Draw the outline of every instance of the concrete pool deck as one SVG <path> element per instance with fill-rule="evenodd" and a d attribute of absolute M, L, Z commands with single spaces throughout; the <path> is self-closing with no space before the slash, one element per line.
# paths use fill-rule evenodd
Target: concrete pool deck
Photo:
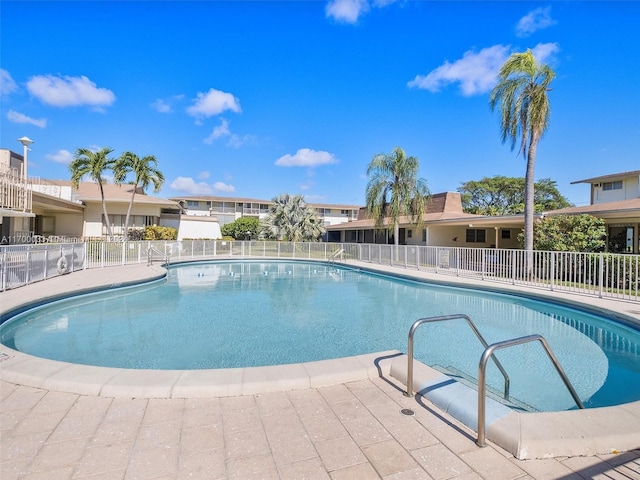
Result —
<path fill-rule="evenodd" d="M 568 438 L 577 437 L 574 454 L 537 460 L 515 460 L 509 446 L 506 450 L 491 442 L 486 449 L 475 446 L 475 432 L 424 397 L 404 398 L 403 359 L 394 352 L 290 366 L 212 372 L 213 377 L 192 372 L 138 372 L 78 366 L 36 359 L 0 346 L 0 479 L 81 478 L 352 478 L 517 479 L 640 478 L 640 450 L 617 454 L 622 448 L 605 431 L 623 434 L 640 447 L 640 420 L 640 407 L 625 407 L 630 417 L 622 421 L 611 412 L 590 431 L 583 426 L 585 419 L 573 420 L 561 434 Z M 137 265 L 81 271 L 0 294 L 1 310 L 5 312 L 24 304 L 74 291 L 121 285 L 164 276 L 162 267 Z M 571 295 L 572 301 L 614 310 L 625 316 L 640 319 L 640 305 Z M 532 426 L 538 435 L 563 428 L 553 414 L 522 414 L 549 416 L 544 422 L 536 420 Z M 588 454 L 595 438 L 603 438 L 608 445 L 600 455 Z M 501 432 L 521 428 L 519 417 L 501 426 Z M 395 273 L 429 276 L 417 271 L 387 268 Z M 411 408 L 416 416 L 401 415 L 401 408 Z"/>

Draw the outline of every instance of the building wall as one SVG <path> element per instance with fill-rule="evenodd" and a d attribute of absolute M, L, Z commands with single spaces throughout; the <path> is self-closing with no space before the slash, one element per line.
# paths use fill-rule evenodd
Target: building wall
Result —
<path fill-rule="evenodd" d="M 83 236 L 88 237 L 100 237 L 103 235 L 102 226 L 102 214 L 103 212 L 101 203 L 87 203 L 85 210 Z M 133 205 L 131 215 L 160 217 L 160 207 L 152 205 Z M 115 215 L 126 215 L 128 207 L 127 203 L 115 204 L 111 204 L 107 203 L 107 211 L 110 216 Z"/>
<path fill-rule="evenodd" d="M 592 184 L 592 204 L 598 204 L 636 198 L 640 197 L 640 191 L 639 176 L 634 176 L 630 177 L 616 179 L 616 180 Z M 616 182 L 622 183 L 621 188 L 605 190 L 606 186 L 610 186 Z"/>
<path fill-rule="evenodd" d="M 39 229 L 35 233 L 42 235 L 52 235 L 76 237 L 82 236 L 83 232 L 83 214 L 70 214 L 60 213 L 50 214 L 44 213 L 42 214 L 38 213 L 39 219 L 38 217 Z M 53 231 L 50 230 L 53 226 Z"/>

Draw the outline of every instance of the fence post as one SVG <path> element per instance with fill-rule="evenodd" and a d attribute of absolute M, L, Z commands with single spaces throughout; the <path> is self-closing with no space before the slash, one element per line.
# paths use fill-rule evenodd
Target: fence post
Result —
<path fill-rule="evenodd" d="M 2 256 L 2 263 L 0 267 L 1 267 L 2 273 L 2 291 L 5 291 L 6 287 L 6 279 L 7 259 L 7 253 L 3 251 Z"/>
<path fill-rule="evenodd" d="M 43 264 L 44 270 L 44 279 L 46 280 L 48 277 L 48 271 L 47 267 L 48 263 L 48 253 L 49 249 L 47 248 L 46 247 L 44 254 L 44 266 Z"/>
<path fill-rule="evenodd" d="M 603 294 L 604 271 L 604 256 L 602 252 L 600 252 L 599 259 L 599 273 L 598 271 L 599 277 L 599 293 L 598 291 L 599 298 L 602 298 Z"/>
<path fill-rule="evenodd" d="M 552 251 L 550 254 L 551 259 L 550 260 L 550 290 L 553 291 L 555 286 L 555 252 Z"/>
<path fill-rule="evenodd" d="M 124 240 L 122 243 L 121 256 L 122 254 L 122 265 L 126 265 L 126 243 Z"/>
<path fill-rule="evenodd" d="M 515 285 L 516 281 L 516 266 L 518 251 L 516 250 L 511 256 L 511 267 L 512 281 L 512 285 Z"/>

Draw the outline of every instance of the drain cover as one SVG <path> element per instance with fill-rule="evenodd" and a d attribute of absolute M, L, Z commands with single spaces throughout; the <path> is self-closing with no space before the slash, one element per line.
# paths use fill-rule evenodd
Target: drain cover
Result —
<path fill-rule="evenodd" d="M 414 416 L 415 414 L 416 413 L 412 410 L 407 408 L 403 409 L 399 412 L 406 416 Z"/>

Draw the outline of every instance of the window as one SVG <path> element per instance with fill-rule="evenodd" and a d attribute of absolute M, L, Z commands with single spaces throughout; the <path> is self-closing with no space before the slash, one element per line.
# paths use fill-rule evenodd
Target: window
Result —
<path fill-rule="evenodd" d="M 511 237 L 511 231 L 507 229 L 503 229 L 502 231 L 501 229 L 501 238 L 504 239 L 510 239 Z"/>
<path fill-rule="evenodd" d="M 603 190 L 607 191 L 608 190 L 618 190 L 623 188 L 623 182 L 621 181 L 615 181 L 611 182 L 604 182 L 602 185 Z"/>
<path fill-rule="evenodd" d="M 187 200 L 187 206 L 190 207 L 198 207 L 199 205 L 199 201 L 191 200 Z"/>
<path fill-rule="evenodd" d="M 427 238 L 427 231 L 428 230 L 424 229 L 422 231 L 422 241 L 425 242 L 426 242 Z"/>
<path fill-rule="evenodd" d="M 466 229 L 466 243 L 485 243 L 486 239 L 486 231 L 483 229 Z"/>
<path fill-rule="evenodd" d="M 408 230 L 407 233 L 407 238 L 412 238 L 412 230 Z"/>

